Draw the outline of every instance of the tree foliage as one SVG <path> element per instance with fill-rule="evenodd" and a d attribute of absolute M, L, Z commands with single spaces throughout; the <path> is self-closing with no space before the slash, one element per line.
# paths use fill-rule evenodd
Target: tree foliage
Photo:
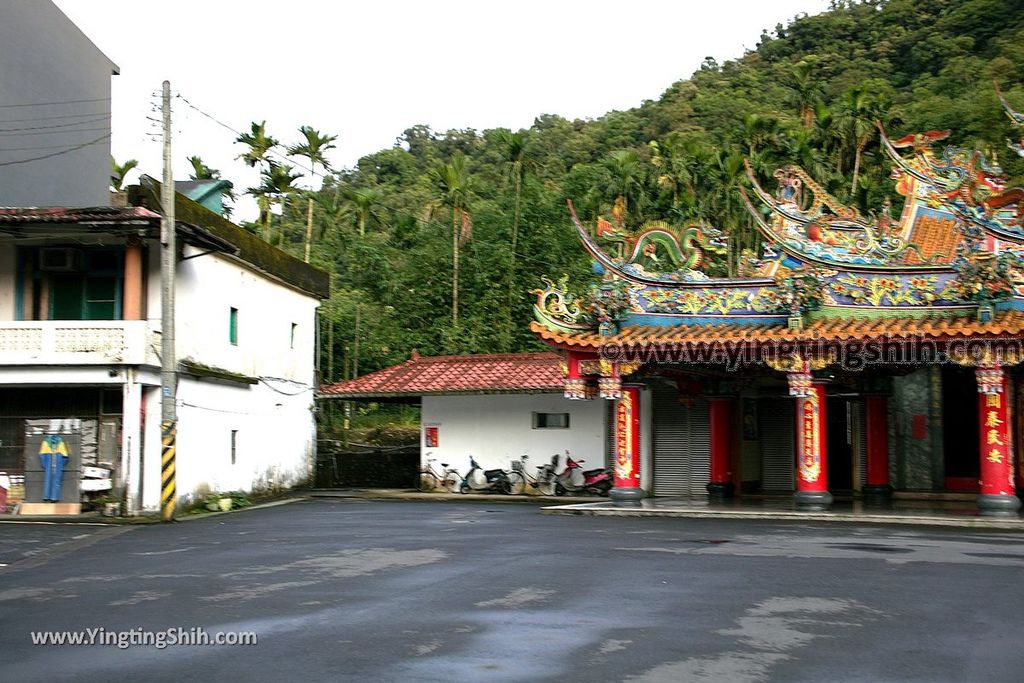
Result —
<path fill-rule="evenodd" d="M 865 211 L 879 209 L 887 198 L 899 209 L 874 122 L 881 119 L 894 135 L 933 129 L 953 129 L 952 143 L 994 152 L 1003 168 L 1020 180 L 1024 162 L 1006 150 L 1006 139 L 1014 134 L 999 106 L 991 81 L 997 80 L 1008 98 L 1024 109 L 1024 8 L 1019 0 L 834 0 L 828 13 L 799 17 L 764 34 L 756 49 L 722 64 L 708 57 L 697 71 L 639 107 L 581 121 L 541 113 L 527 130 L 433 130 L 421 124 L 407 128 L 392 147 L 361 158 L 355 168 L 332 172 L 316 195 L 314 263 L 332 272 L 335 293 L 324 308 L 323 367 L 331 366 L 331 380 L 350 375 L 357 356 L 360 373 L 404 360 L 414 348 L 425 354 L 514 351 L 542 348 L 528 329 L 532 301 L 528 292 L 543 275 L 569 274 L 578 284 L 587 280 L 590 266 L 569 222 L 566 201 L 571 198 L 584 221 L 612 217 L 617 205 L 629 227 L 658 218 L 677 225 L 699 223 L 723 229 L 730 237 L 727 259 L 712 267 L 713 274 L 735 273 L 743 249 L 761 246 L 737 189 L 744 183 L 743 159 L 769 185 L 773 169 L 792 162 L 803 166 L 830 192 Z M 301 257 L 306 216 L 303 202 L 285 202 L 279 233 L 284 247 Z M 261 123 L 239 139 L 250 147 L 243 159 L 254 165 L 265 165 L 267 134 Z"/>

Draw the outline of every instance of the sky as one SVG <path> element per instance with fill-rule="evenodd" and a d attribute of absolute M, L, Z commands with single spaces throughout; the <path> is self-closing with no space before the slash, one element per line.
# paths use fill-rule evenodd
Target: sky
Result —
<path fill-rule="evenodd" d="M 318 0 L 176 0 L 172 4 L 150 0 L 55 0 L 56 4 L 121 70 L 112 80 L 112 155 L 120 162 L 135 157 L 142 172 L 161 177 L 160 96 L 161 81 L 169 79 L 174 96 L 172 140 L 175 179 L 188 179 L 188 156 L 197 155 L 235 184 L 237 192 L 258 184 L 258 173 L 236 159 L 244 148 L 234 143 L 235 131 L 249 130 L 250 122 L 266 120 L 268 133 L 286 144 L 297 143 L 301 124 L 339 136 L 328 157 L 335 168 L 352 167 L 361 156 L 389 147 L 409 127 L 422 123 L 435 130 L 529 127 L 539 114 L 556 114 L 568 118 L 597 118 L 609 111 L 627 109 L 659 96 L 676 81 L 689 77 L 709 55 L 721 63 L 755 47 L 762 32 L 801 14 L 825 11 L 829 0 L 629 0 L 428 0 Z M 234 219 L 252 220 L 257 212 L 252 200 L 240 198 Z M 319 184 L 319 179 L 304 178 L 299 184 Z"/>

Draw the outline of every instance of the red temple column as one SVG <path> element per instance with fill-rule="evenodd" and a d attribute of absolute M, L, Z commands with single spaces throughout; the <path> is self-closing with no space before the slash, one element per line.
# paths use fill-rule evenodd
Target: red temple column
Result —
<path fill-rule="evenodd" d="M 645 496 L 645 492 L 640 487 L 640 386 L 622 386 L 620 398 L 616 400 L 614 487 L 610 492 L 610 497 L 618 505 L 638 505 Z"/>
<path fill-rule="evenodd" d="M 890 483 L 889 474 L 888 413 L 887 397 L 883 395 L 868 395 L 865 399 L 866 427 L 865 432 L 866 440 L 866 481 L 862 490 L 865 498 L 887 498 L 891 496 L 893 489 Z"/>
<path fill-rule="evenodd" d="M 794 498 L 796 506 L 800 510 L 818 511 L 827 510 L 834 501 L 828 490 L 827 479 L 827 450 L 825 410 L 825 387 L 821 382 L 812 382 L 809 376 L 795 378 L 791 376 L 790 391 L 797 396 L 797 488 Z"/>
<path fill-rule="evenodd" d="M 709 423 L 710 439 L 710 477 L 706 488 L 710 496 L 716 498 L 724 498 L 733 496 L 735 488 L 732 478 L 731 458 L 732 448 L 732 409 L 733 401 L 731 397 L 709 397 L 710 419 Z"/>
<path fill-rule="evenodd" d="M 980 476 L 977 503 L 981 514 L 989 516 L 1015 516 L 1022 503 L 1016 496 L 1010 444 L 1011 415 L 1007 408 L 1008 400 L 1007 379 L 1002 368 L 998 367 L 977 367 L 976 372 L 979 394 L 979 418 Z"/>

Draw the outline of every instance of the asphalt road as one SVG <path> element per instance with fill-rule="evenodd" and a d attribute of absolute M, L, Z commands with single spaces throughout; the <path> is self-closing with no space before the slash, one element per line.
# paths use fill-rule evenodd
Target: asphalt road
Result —
<path fill-rule="evenodd" d="M 125 527 L 0 524 L 0 609 L 0 681 L 127 680 L 554 681 L 922 681 L 1024 681 L 1024 535 L 963 530 L 714 520 L 543 516 L 533 505 L 348 500 L 307 501 L 168 525 Z M 30 632 L 99 629 L 98 636 L 133 629 L 157 631 L 180 628 L 257 633 L 254 646 L 105 646 L 33 645 Z"/>

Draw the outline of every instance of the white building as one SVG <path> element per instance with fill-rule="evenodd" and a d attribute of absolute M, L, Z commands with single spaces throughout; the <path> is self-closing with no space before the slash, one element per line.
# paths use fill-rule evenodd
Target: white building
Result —
<path fill-rule="evenodd" d="M 71 454 L 62 474 L 61 503 L 76 504 L 89 486 L 84 480 L 101 473 L 90 467 L 111 468 L 113 494 L 122 495 L 130 512 L 159 509 L 161 479 L 160 331 L 161 319 L 159 216 L 154 210 L 160 186 L 144 178 L 144 186 L 131 189 L 131 208 L 69 209 L 0 209 L 0 472 L 15 484 L 10 494 L 30 504 L 41 500 L 39 441 L 47 434 L 61 434 Z M 176 346 L 179 361 L 177 467 L 178 500 L 206 491 L 270 489 L 305 483 L 310 478 L 315 444 L 314 404 L 316 309 L 328 292 L 328 275 L 290 256 L 179 194 L 176 203 L 180 252 L 176 274 Z M 16 486 L 25 477 L 24 492 Z"/>
<path fill-rule="evenodd" d="M 587 468 L 610 464 L 613 427 L 609 401 L 574 401 L 563 398 L 564 380 L 560 357 L 552 352 L 423 357 L 415 353 L 409 361 L 364 376 L 321 388 L 318 398 L 325 400 L 390 401 L 419 402 L 421 406 L 421 461 L 424 466 L 430 457 L 448 463 L 465 475 L 471 455 L 483 469 L 510 469 L 510 463 L 527 454 L 531 468 L 551 461 L 552 456 L 568 453 L 576 460 L 584 460 Z M 640 445 L 645 458 L 650 459 L 650 444 L 645 441 Z M 645 391 L 641 401 L 651 400 Z"/>

